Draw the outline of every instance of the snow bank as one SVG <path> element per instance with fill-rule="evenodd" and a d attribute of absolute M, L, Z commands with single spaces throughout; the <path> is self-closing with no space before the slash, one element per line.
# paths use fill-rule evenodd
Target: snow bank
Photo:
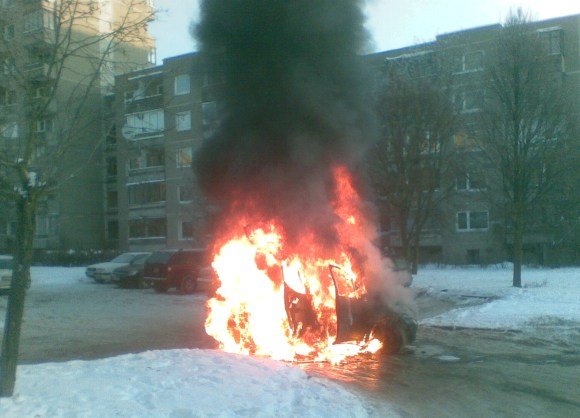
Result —
<path fill-rule="evenodd" d="M 472 297 L 496 299 L 487 303 L 454 309 L 446 313 L 422 320 L 422 325 L 498 329 L 523 330 L 532 329 L 538 326 L 545 326 L 580 323 L 580 268 L 544 269 L 525 268 L 522 274 L 522 289 L 512 288 L 512 266 L 493 266 L 489 268 L 438 268 L 430 266 L 419 271 L 413 286 L 422 290 L 433 296 L 444 293 L 453 297 Z"/>
<path fill-rule="evenodd" d="M 335 383 L 308 375 L 302 370 L 287 364 L 266 359 L 233 355 L 211 350 L 170 350 L 166 351 L 152 351 L 92 361 L 77 361 L 19 366 L 15 397 L 8 399 L 0 399 L 0 416 L 7 417 L 204 417 L 212 416 L 227 417 L 319 417 L 323 416 L 342 417 L 364 417 L 372 415 L 372 410 L 361 398 Z"/>

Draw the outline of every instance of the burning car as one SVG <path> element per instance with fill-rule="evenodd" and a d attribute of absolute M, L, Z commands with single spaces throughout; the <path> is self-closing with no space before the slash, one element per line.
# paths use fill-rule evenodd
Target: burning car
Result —
<path fill-rule="evenodd" d="M 372 243 L 373 233 L 357 202 L 361 201 L 352 185 L 348 171 L 339 168 L 335 170 L 336 186 L 341 188 L 336 203 L 335 240 L 320 240 L 316 235 L 306 234 L 297 237 L 295 243 L 289 243 L 283 224 L 273 221 L 253 227 L 248 226 L 251 215 L 231 218 L 240 220 L 239 225 L 231 224 L 218 245 L 212 265 L 220 282 L 215 297 L 208 301 L 209 314 L 206 323 L 206 332 L 217 340 L 224 351 L 245 354 L 267 355 L 277 359 L 340 362 L 348 357 L 366 353 L 395 352 L 415 338 L 416 324 L 412 317 L 392 309 L 384 292 L 400 295 L 409 292 L 391 270 L 391 266 Z"/>

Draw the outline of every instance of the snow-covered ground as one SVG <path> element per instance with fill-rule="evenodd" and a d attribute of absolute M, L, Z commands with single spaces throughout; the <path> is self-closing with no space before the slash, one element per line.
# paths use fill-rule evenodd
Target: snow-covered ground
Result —
<path fill-rule="evenodd" d="M 232 355 L 210 350 L 167 350 L 132 354 L 94 361 L 76 361 L 19 367 L 16 395 L 10 399 L 0 399 L 0 416 L 5 417 L 231 417 L 361 417 L 372 416 L 373 412 L 360 397 L 347 391 L 335 383 L 308 375 L 301 369 L 272 360 Z"/>
<path fill-rule="evenodd" d="M 474 306 L 458 307 L 450 311 L 421 321 L 422 325 L 529 331 L 533 331 L 538 327 L 560 326 L 567 324 L 571 326 L 580 324 L 580 268 L 541 269 L 524 267 L 522 274 L 522 289 L 512 287 L 512 270 L 510 264 L 482 268 L 427 266 L 420 270 L 413 283 L 414 288 L 426 291 L 428 296 L 436 297 L 444 294 L 450 297 L 462 298 L 466 301 L 480 300 L 488 302 Z"/>
<path fill-rule="evenodd" d="M 90 361 L 76 361 L 19 366 L 15 397 L 0 400 L 0 417 L 207 417 L 253 416 L 309 417 L 329 416 L 344 417 L 387 416 L 396 410 L 386 403 L 378 414 L 375 406 L 358 393 L 350 392 L 338 384 L 321 378 L 311 376 L 297 367 L 271 360 L 231 355 L 212 350 L 181 350 L 150 351 Z M 525 331 L 545 327 L 564 327 L 576 330 L 580 322 L 580 268 L 554 269 L 524 269 L 522 290 L 511 287 L 511 266 L 495 266 L 487 268 L 461 268 L 426 266 L 414 279 L 413 288 L 424 297 L 453 297 L 460 306 L 448 312 L 421 320 L 422 325 L 520 330 Z M 83 268 L 34 268 L 31 293 L 40 292 L 44 295 L 78 288 L 79 296 L 96 288 L 83 275 Z M 154 311 L 167 309 L 167 299 L 152 294 L 128 292 L 126 298 L 135 298 L 135 303 L 145 303 Z M 78 310 L 110 311 L 113 316 L 115 306 L 95 297 L 94 306 L 85 298 L 78 306 Z M 194 296 L 191 300 L 175 294 L 176 303 L 183 304 L 192 302 L 202 303 L 203 295 Z M 37 318 L 28 315 L 29 324 L 42 319 L 39 313 Z M 123 292 L 112 288 L 108 292 Z M 131 306 L 120 306 L 127 311 Z"/>

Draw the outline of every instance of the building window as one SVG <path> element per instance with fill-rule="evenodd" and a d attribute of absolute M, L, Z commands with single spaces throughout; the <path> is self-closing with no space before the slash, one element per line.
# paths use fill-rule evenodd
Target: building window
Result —
<path fill-rule="evenodd" d="M 2 29 L 2 33 L 5 40 L 10 40 L 14 38 L 15 36 L 15 29 L 14 24 L 6 24 Z"/>
<path fill-rule="evenodd" d="M 181 221 L 179 224 L 179 228 L 178 235 L 180 240 L 189 240 L 193 239 L 194 235 L 194 225 L 192 221 Z"/>
<path fill-rule="evenodd" d="M 466 211 L 462 212 L 457 212 L 456 217 L 456 226 L 458 231 L 483 231 L 488 230 L 489 226 L 489 213 L 486 211 Z"/>
<path fill-rule="evenodd" d="M 175 95 L 180 95 L 189 94 L 191 86 L 190 85 L 190 76 L 187 74 L 182 74 L 175 77 L 175 81 L 174 92 Z"/>
<path fill-rule="evenodd" d="M 181 168 L 182 167 L 188 167 L 192 166 L 192 163 L 193 151 L 192 147 L 185 147 L 187 148 L 182 148 L 177 151 L 176 162 L 177 160 L 177 167 Z"/>
<path fill-rule="evenodd" d="M 146 238 L 166 238 L 166 218 L 152 218 L 150 219 L 133 219 L 129 221 L 129 238 L 133 239 Z"/>
<path fill-rule="evenodd" d="M 50 132 L 52 131 L 52 127 L 53 125 L 52 120 L 48 119 L 37 120 L 36 125 L 35 132 L 40 133 L 46 132 Z"/>
<path fill-rule="evenodd" d="M 6 223 L 6 235 L 10 237 L 12 237 L 16 236 L 17 230 L 17 222 L 15 221 L 11 221 Z"/>
<path fill-rule="evenodd" d="M 141 137 L 156 135 L 164 131 L 164 113 L 163 109 L 158 109 L 156 110 L 142 112 L 126 115 L 125 125 L 122 130 L 123 136 L 128 139 L 138 139 Z"/>
<path fill-rule="evenodd" d="M 3 125 L 0 125 L 0 137 L 11 139 L 17 139 L 18 137 L 19 132 L 19 127 L 17 122 L 8 122 Z"/>
<path fill-rule="evenodd" d="M 183 112 L 179 112 L 175 114 L 175 126 L 177 131 L 187 131 L 191 129 L 191 111 L 185 111 Z"/>
<path fill-rule="evenodd" d="M 116 191 L 107 191 L 107 207 L 110 209 L 117 208 L 118 206 L 118 192 Z"/>
<path fill-rule="evenodd" d="M 117 174 L 117 158 L 115 157 L 111 157 L 106 159 L 106 172 L 107 176 L 112 177 L 116 176 Z"/>
<path fill-rule="evenodd" d="M 457 57 L 454 68 L 455 68 L 455 73 L 471 72 L 483 70 L 483 61 L 484 55 L 483 51 L 471 51 L 464 53 L 461 57 Z"/>
<path fill-rule="evenodd" d="M 33 12 L 29 13 L 24 16 L 24 32 L 29 32 L 42 29 L 54 29 L 54 24 L 53 17 L 48 10 L 41 9 Z"/>
<path fill-rule="evenodd" d="M 178 189 L 179 201 L 182 203 L 188 203 L 194 200 L 194 196 L 193 187 L 191 186 L 179 186 Z"/>
<path fill-rule="evenodd" d="M 13 58 L 7 58 L 3 60 L 2 65 L 2 73 L 5 75 L 15 75 L 16 73 L 16 64 Z"/>
<path fill-rule="evenodd" d="M 133 157 L 128 159 L 128 165 L 130 170 L 144 169 L 146 168 L 159 167 L 163 166 L 165 162 L 165 158 L 164 149 L 161 147 L 152 147 L 150 148 L 143 148 L 138 156 Z"/>
<path fill-rule="evenodd" d="M 148 52 L 148 62 L 152 64 L 156 64 L 157 60 L 156 52 L 156 48 L 150 48 Z"/>
<path fill-rule="evenodd" d="M 0 105 L 4 106 L 8 106 L 15 105 L 17 102 L 17 94 L 15 90 L 8 90 L 0 89 Z"/>
<path fill-rule="evenodd" d="M 165 183 L 164 181 L 158 181 L 154 182 L 133 184 L 128 185 L 127 189 L 128 193 L 128 199 L 129 205 L 145 205 L 165 202 L 166 198 Z"/>
<path fill-rule="evenodd" d="M 549 55 L 556 54 L 561 54 L 561 46 L 562 32 L 560 28 L 540 30 L 538 32 L 544 49 Z"/>
<path fill-rule="evenodd" d="M 456 182 L 456 190 L 461 191 L 476 191 L 485 189 L 485 183 L 483 179 L 476 175 L 472 173 L 468 173 L 457 177 Z"/>
<path fill-rule="evenodd" d="M 482 109 L 484 104 L 484 94 L 483 90 L 470 90 L 472 91 L 461 92 L 456 94 L 453 99 L 454 99 L 455 105 L 458 110 L 464 113 L 474 112 Z"/>
<path fill-rule="evenodd" d="M 109 221 L 107 224 L 107 235 L 109 240 L 117 240 L 119 237 L 119 226 L 118 221 Z"/>

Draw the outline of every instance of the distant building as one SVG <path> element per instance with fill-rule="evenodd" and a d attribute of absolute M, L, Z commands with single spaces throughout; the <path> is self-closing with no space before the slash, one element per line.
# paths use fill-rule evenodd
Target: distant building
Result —
<path fill-rule="evenodd" d="M 62 1 L 33 0 L 29 1 L 1 1 L 0 9 L 0 147 L 18 147 L 20 137 L 31 132 L 46 142 L 48 148 L 59 140 L 55 127 L 72 111 L 67 104 L 79 98 L 75 88 L 93 75 L 104 50 L 109 52 L 97 73 L 99 78 L 90 96 L 92 122 L 84 126 L 75 145 L 78 161 L 55 161 L 55 164 L 70 164 L 70 177 L 62 181 L 54 197 L 42 203 L 36 221 L 35 249 L 87 249 L 102 248 L 105 243 L 103 219 L 102 150 L 99 144 L 103 135 L 103 98 L 112 93 L 115 75 L 136 69 L 151 66 L 155 61 L 155 43 L 144 27 L 139 35 L 123 40 L 111 50 L 104 37 L 99 41 L 76 51 L 68 58 L 59 79 L 59 84 L 43 120 L 32 120 L 26 109 L 28 92 L 34 90 L 34 99 L 40 102 L 53 90 L 55 75 L 50 55 L 58 35 L 63 43 L 63 33 L 56 34 L 55 29 L 59 27 L 55 17 Z M 136 19 L 151 15 L 152 5 L 145 1 L 136 3 L 128 9 L 130 3 L 117 1 L 78 1 L 78 11 L 84 15 L 73 24 L 70 39 L 73 44 L 89 37 L 99 40 L 99 35 L 114 31 L 126 15 Z M 9 202 L 0 201 L 0 249 L 9 250 L 15 234 L 15 214 Z M 15 72 L 25 81 L 25 86 L 15 81 Z"/>
<path fill-rule="evenodd" d="M 170 247 L 174 248 L 197 247 L 207 243 L 205 232 L 207 209 L 195 183 L 191 166 L 192 158 L 203 139 L 215 129 L 217 107 L 215 86 L 219 78 L 202 73 L 199 54 L 192 53 L 167 59 L 160 66 L 127 73 L 116 78 L 115 97 L 112 107 L 116 129 L 108 138 L 106 156 L 105 206 L 106 234 L 109 245 L 125 250 L 149 250 Z M 485 196 L 486 181 L 479 170 L 462 174 L 454 182 L 455 194 L 440 207 L 424 232 L 421 241 L 422 261 L 462 264 L 479 264 L 503 261 L 509 258 L 509 235 L 502 213 L 492 207 Z M 432 61 L 435 56 L 450 63 L 454 80 L 453 98 L 462 117 L 463 127 L 468 127 L 481 108 L 484 98 L 479 76 L 483 69 L 484 57 L 502 25 L 492 25 L 438 36 L 435 41 L 405 48 L 368 55 L 365 59 L 376 72 L 378 89 L 386 67 L 404 62 L 416 78 L 434 76 Z M 572 95 L 580 91 L 580 14 L 533 23 L 530 27 L 543 38 L 554 62 L 553 71 L 563 77 Z M 549 245 L 549 236 L 527 235 L 526 240 L 527 262 L 538 262 Z M 381 213 L 383 244 L 395 249 L 400 246 L 400 238 L 387 213 Z M 468 163 L 473 157 L 467 129 L 458 129 L 453 141 Z M 576 94 L 578 110 L 580 95 Z"/>
<path fill-rule="evenodd" d="M 421 239 L 421 257 L 423 262 L 439 262 L 457 264 L 484 264 L 504 261 L 510 258 L 511 235 L 503 212 L 490 204 L 489 193 L 502 193 L 497 190 L 488 190 L 485 167 L 476 166 L 477 156 L 469 135 L 476 129 L 477 117 L 483 106 L 485 98 L 485 86 L 481 76 L 484 69 L 485 57 L 489 54 L 502 26 L 497 24 L 437 36 L 436 41 L 370 55 L 366 58 L 376 74 L 377 89 L 384 84 L 388 66 L 405 65 L 410 77 L 436 77 L 434 61 L 446 62 L 453 78 L 451 95 L 460 115 L 461 123 L 454 137 L 454 144 L 467 168 L 455 181 L 455 194 L 441 204 Z M 542 40 L 545 47 L 547 68 L 554 72 L 554 79 L 564 83 L 566 91 L 571 95 L 580 122 L 580 14 L 531 23 L 529 31 L 535 31 Z M 527 232 L 524 237 L 524 262 L 541 264 L 578 261 L 578 248 L 564 255 L 559 254 L 555 244 L 559 239 L 545 230 L 536 229 Z M 383 244 L 396 252 L 401 243 L 397 230 L 384 209 L 381 215 Z M 577 243 L 580 225 L 576 225 L 575 231 L 570 231 Z M 576 142 L 579 147 L 580 138 L 576 138 Z"/>
<path fill-rule="evenodd" d="M 200 146 L 202 139 L 212 131 L 215 118 L 216 102 L 212 94 L 211 80 L 202 73 L 199 55 L 193 53 L 165 59 L 163 65 L 118 76 L 115 89 L 116 135 L 109 142 L 106 157 L 110 167 L 106 189 L 107 201 L 106 208 L 107 239 L 112 243 L 117 239 L 120 249 L 147 250 L 169 247 L 176 248 L 198 247 L 206 244 L 205 227 L 206 209 L 193 176 L 192 161 L 196 148 Z"/>

